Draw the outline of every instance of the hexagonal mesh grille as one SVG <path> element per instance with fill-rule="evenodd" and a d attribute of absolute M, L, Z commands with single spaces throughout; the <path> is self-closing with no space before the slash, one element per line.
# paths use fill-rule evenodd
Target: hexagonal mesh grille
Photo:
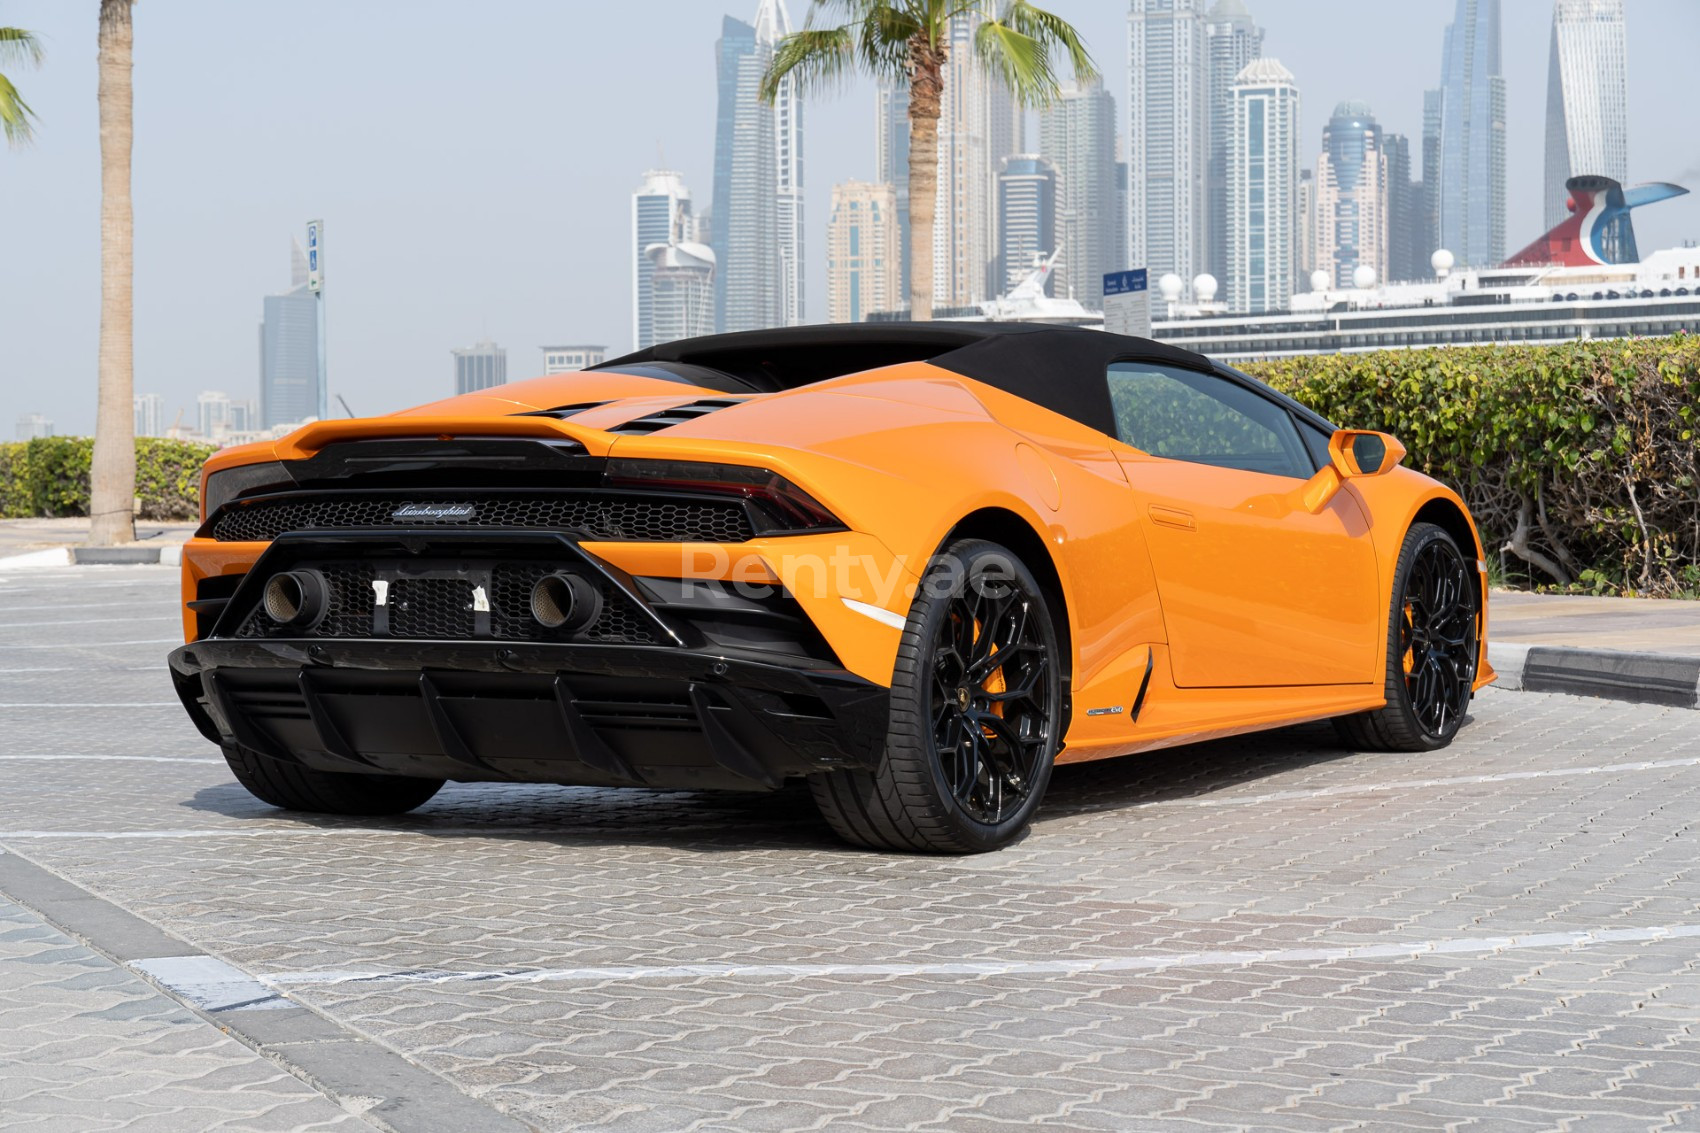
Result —
<path fill-rule="evenodd" d="M 474 633 L 474 616 L 471 586 L 462 578 L 402 578 L 392 584 L 389 597 L 389 624 L 391 636 L 416 638 L 445 639 L 471 638 Z"/>
<path fill-rule="evenodd" d="M 575 634 L 545 628 L 530 616 L 530 593 L 537 580 L 561 568 L 547 563 L 503 562 L 491 569 L 489 639 L 540 642 L 594 642 L 614 644 L 655 644 L 660 640 L 652 623 L 624 592 L 605 579 L 597 579 L 603 602 L 596 622 Z M 453 640 L 477 639 L 471 580 L 466 577 L 397 578 L 388 589 L 389 637 Z M 375 634 L 375 568 L 363 563 L 338 563 L 321 566 L 330 594 L 330 608 L 323 622 L 309 630 L 277 625 L 258 607 L 249 613 L 235 635 L 241 637 L 372 638 Z"/>
<path fill-rule="evenodd" d="M 737 503 L 604 494 L 503 494 L 451 500 L 472 505 L 475 514 L 434 519 L 412 516 L 396 519 L 394 513 L 410 504 L 444 504 L 444 498 L 355 495 L 332 495 L 261 501 L 226 508 L 213 522 L 212 535 L 218 541 L 269 541 L 286 532 L 361 527 L 418 527 L 530 529 L 570 531 L 598 539 L 669 542 L 744 542 L 753 536 L 744 508 Z"/>

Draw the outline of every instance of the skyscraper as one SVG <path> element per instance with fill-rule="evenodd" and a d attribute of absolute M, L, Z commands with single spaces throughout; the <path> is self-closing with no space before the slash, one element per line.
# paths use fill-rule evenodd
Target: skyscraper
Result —
<path fill-rule="evenodd" d="M 318 339 L 316 298 L 303 283 L 284 293 L 264 297 L 260 335 L 260 392 L 262 427 L 268 429 L 318 416 L 320 401 L 317 356 Z"/>
<path fill-rule="evenodd" d="M 1505 153 L 1506 86 L 1501 71 L 1500 0 L 1457 0 L 1455 19 L 1445 34 L 1440 95 L 1438 208 L 1439 244 L 1452 252 L 1458 266 L 1492 267 L 1505 259 Z"/>
<path fill-rule="evenodd" d="M 985 3 L 951 19 L 938 140 L 939 160 L 934 232 L 934 306 L 966 308 L 997 294 L 997 178 L 1000 160 L 1014 151 L 1018 135 L 1014 105 L 1007 88 L 980 63 L 972 42 L 990 4 Z"/>
<path fill-rule="evenodd" d="M 52 419 L 41 413 L 21 414 L 16 420 L 15 439 L 21 441 L 51 437 L 55 435 L 55 427 Z"/>
<path fill-rule="evenodd" d="M 1291 74 L 1277 60 L 1266 58 L 1249 63 L 1236 78 L 1232 88 L 1234 111 L 1227 217 L 1229 235 L 1227 293 L 1230 310 L 1253 313 L 1284 310 L 1292 292 L 1295 255 L 1298 170 L 1299 93 Z"/>
<path fill-rule="evenodd" d="M 196 396 L 196 429 L 201 437 L 209 439 L 221 437 L 231 430 L 231 410 L 232 402 L 228 394 L 222 391 L 203 391 Z"/>
<path fill-rule="evenodd" d="M 726 16 L 717 46 L 718 99 L 711 242 L 715 255 L 716 326 L 723 331 L 760 329 L 802 321 L 803 190 L 802 109 L 792 84 L 786 83 L 772 107 L 760 100 L 760 86 L 779 38 L 791 29 L 782 0 L 760 0 L 754 25 Z"/>
<path fill-rule="evenodd" d="M 1422 176 L 1422 191 L 1417 203 L 1420 233 L 1418 260 L 1420 278 L 1426 278 L 1431 254 L 1440 247 L 1439 213 L 1442 103 L 1442 92 L 1438 90 L 1424 92 L 1423 107 L 1423 130 L 1421 146 Z"/>
<path fill-rule="evenodd" d="M 1071 295 L 1089 309 L 1102 310 L 1102 282 L 1104 274 L 1125 269 L 1122 251 L 1124 238 L 1118 227 L 1123 215 L 1118 203 L 1116 147 L 1117 123 L 1114 97 L 1097 80 L 1083 86 L 1065 90 L 1059 99 L 1040 113 L 1040 152 L 1054 165 L 1057 175 L 1057 239 L 1061 252 L 1051 281 L 1056 295 Z"/>
<path fill-rule="evenodd" d="M 780 318 L 782 325 L 800 325 L 804 320 L 804 175 L 803 135 L 804 109 L 794 82 L 790 78 L 781 83 L 773 108 L 775 132 L 775 174 L 777 247 L 780 275 Z M 757 41 L 771 53 L 780 39 L 793 32 L 784 0 L 761 0 L 755 23 Z"/>
<path fill-rule="evenodd" d="M 909 206 L 908 168 L 909 150 L 908 88 L 905 84 L 882 81 L 876 91 L 876 146 L 875 163 L 878 181 L 892 186 L 895 196 L 901 258 L 900 268 L 902 303 L 898 306 L 907 305 L 910 281 Z"/>
<path fill-rule="evenodd" d="M 1002 159 L 999 180 L 999 232 L 1000 294 L 1011 289 L 1033 270 L 1036 258 L 1048 257 L 1056 249 L 1058 181 L 1057 171 L 1048 160 L 1038 155 L 1015 155 Z"/>
<path fill-rule="evenodd" d="M 651 245 L 647 252 L 653 266 L 653 325 L 657 343 L 710 334 L 714 332 L 716 259 L 712 249 L 693 240 Z"/>
<path fill-rule="evenodd" d="M 506 350 L 486 337 L 472 347 L 450 350 L 454 360 L 456 394 L 466 394 L 505 384 L 507 380 Z"/>
<path fill-rule="evenodd" d="M 1567 217 L 1565 181 L 1574 175 L 1600 175 L 1622 182 L 1627 177 L 1627 101 L 1625 19 L 1624 0 L 1555 0 L 1549 62 L 1545 180 L 1545 224 L 1549 229 Z"/>
<path fill-rule="evenodd" d="M 546 345 L 541 348 L 544 355 L 544 376 L 580 371 L 599 365 L 606 360 L 606 347 L 601 345 Z"/>
<path fill-rule="evenodd" d="M 827 241 L 828 320 L 835 323 L 864 322 L 871 312 L 901 309 L 905 299 L 901 291 L 900 244 L 896 193 L 890 185 L 853 181 L 833 186 Z"/>
<path fill-rule="evenodd" d="M 1311 169 L 1300 169 L 1298 178 L 1295 200 L 1295 289 L 1302 287 L 1308 289 L 1310 278 L 1317 266 L 1317 231 L 1316 182 Z"/>
<path fill-rule="evenodd" d="M 1128 103 L 1129 259 L 1131 266 L 1148 268 L 1151 280 L 1173 271 L 1191 286 L 1191 279 L 1208 264 L 1208 195 L 1207 191 L 1209 62 L 1204 0 L 1131 0 L 1129 23 L 1130 78 Z"/>
<path fill-rule="evenodd" d="M 1351 288 L 1357 268 L 1371 267 L 1378 282 L 1388 279 L 1388 167 L 1380 128 L 1367 104 L 1359 102 L 1338 103 L 1323 132 L 1323 147 L 1315 172 L 1316 269 L 1328 272 L 1334 288 Z"/>
<path fill-rule="evenodd" d="M 646 251 L 650 246 L 674 241 L 691 223 L 692 196 L 677 172 L 653 170 L 646 173 L 644 184 L 633 196 L 633 349 L 644 349 L 660 341 L 655 334 L 653 322 L 653 263 Z"/>
<path fill-rule="evenodd" d="M 156 393 L 133 395 L 134 423 L 134 434 L 139 437 L 157 437 L 163 435 L 165 426 L 163 418 L 164 412 L 164 401 L 162 396 Z"/>
<path fill-rule="evenodd" d="M 1387 207 L 1387 281 L 1409 281 L 1427 278 L 1429 249 L 1425 246 L 1421 207 L 1422 183 L 1414 179 L 1410 139 L 1403 134 L 1383 134 L 1382 145 L 1387 157 L 1388 202 Z"/>
<path fill-rule="evenodd" d="M 1225 276 L 1228 261 L 1226 214 L 1228 190 L 1228 165 L 1233 117 L 1232 83 L 1243 68 L 1262 54 L 1264 30 L 1256 26 L 1242 0 L 1217 0 L 1206 16 L 1208 67 L 1208 214 L 1207 218 L 1208 246 L 1205 269 L 1221 279 Z"/>

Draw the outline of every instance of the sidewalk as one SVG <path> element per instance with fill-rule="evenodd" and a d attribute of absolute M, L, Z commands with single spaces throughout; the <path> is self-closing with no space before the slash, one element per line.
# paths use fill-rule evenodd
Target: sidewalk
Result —
<path fill-rule="evenodd" d="M 1489 597 L 1489 642 L 1585 649 L 1623 651 L 1700 658 L 1700 601 L 1549 595 L 1495 590 Z"/>
<path fill-rule="evenodd" d="M 0 519 L 0 564 L 49 566 L 70 562 L 74 551 L 88 541 L 89 521 L 86 517 L 53 518 Z M 144 561 L 137 555 L 144 551 L 153 552 L 154 557 L 145 561 L 160 561 L 159 549 L 180 547 L 193 533 L 198 525 L 188 521 L 176 522 L 137 520 L 135 530 L 137 543 L 127 546 L 121 554 L 105 561 Z M 52 556 L 57 551 L 62 556 L 58 561 Z"/>

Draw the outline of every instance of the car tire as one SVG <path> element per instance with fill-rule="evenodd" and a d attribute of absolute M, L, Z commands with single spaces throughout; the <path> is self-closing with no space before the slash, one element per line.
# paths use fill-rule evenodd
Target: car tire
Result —
<path fill-rule="evenodd" d="M 895 662 L 887 743 L 878 767 L 871 771 L 841 771 L 810 777 L 813 794 L 822 815 L 840 837 L 858 846 L 893 851 L 962 854 L 998 850 L 1022 835 L 1042 800 L 1061 741 L 1061 663 L 1055 630 L 1041 588 L 1028 568 L 1008 549 L 987 541 L 969 538 L 949 545 L 929 565 L 910 610 Z"/>
<path fill-rule="evenodd" d="M 373 774 L 322 772 L 271 758 L 235 745 L 224 745 L 223 752 L 230 769 L 242 786 L 262 802 L 287 810 L 315 813 L 357 816 L 395 815 L 413 810 L 433 797 L 444 784 L 444 780 Z"/>
<path fill-rule="evenodd" d="M 1450 534 L 1434 524 L 1416 523 L 1406 534 L 1395 574 L 1387 631 L 1384 708 L 1334 719 L 1335 726 L 1345 744 L 1361 750 L 1416 752 L 1435 750 L 1449 744 L 1461 726 L 1471 698 L 1477 660 L 1479 617 L 1477 588 L 1468 561 Z"/>

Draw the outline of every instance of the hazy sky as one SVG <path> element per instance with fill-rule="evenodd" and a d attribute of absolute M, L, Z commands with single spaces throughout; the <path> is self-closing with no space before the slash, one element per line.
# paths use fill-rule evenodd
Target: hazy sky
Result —
<path fill-rule="evenodd" d="M 715 107 L 714 44 L 723 12 L 751 19 L 757 0 L 484 0 L 299 0 L 268 4 L 212 0 L 147 0 L 136 7 L 136 390 L 165 394 L 168 419 L 203 388 L 256 397 L 261 296 L 287 286 L 289 240 L 315 215 L 326 219 L 330 382 L 362 414 L 373 414 L 444 395 L 453 387 L 449 350 L 488 335 L 508 348 L 510 380 L 539 373 L 544 342 L 604 342 L 615 352 L 630 348 L 630 194 L 658 161 L 682 171 L 701 208 L 709 204 Z M 46 412 L 64 433 L 92 428 L 98 316 L 98 159 L 95 93 L 95 0 L 0 0 L 0 22 L 38 30 L 48 54 L 42 69 L 12 75 L 42 118 L 35 146 L 0 154 L 0 438 L 22 412 Z M 1442 36 L 1455 0 L 1246 0 L 1275 55 L 1296 75 L 1302 94 L 1307 165 L 1332 106 L 1345 99 L 1367 100 L 1385 128 L 1419 137 L 1422 91 L 1437 84 Z M 1700 0 L 1628 0 L 1631 122 L 1630 180 L 1679 180 L 1700 191 L 1700 133 L 1693 127 L 1693 53 L 1700 44 Z M 1550 0 L 1504 0 L 1505 68 L 1509 86 L 1510 248 L 1539 235 Z M 864 84 L 807 107 L 807 314 L 824 319 L 824 227 L 831 184 L 874 175 L 872 92 Z M 1121 105 L 1127 82 L 1126 0 L 1048 0 L 1085 34 Z M 1700 192 L 1637 216 L 1643 249 L 1700 238 Z M 788 0 L 799 22 L 806 0 Z"/>

